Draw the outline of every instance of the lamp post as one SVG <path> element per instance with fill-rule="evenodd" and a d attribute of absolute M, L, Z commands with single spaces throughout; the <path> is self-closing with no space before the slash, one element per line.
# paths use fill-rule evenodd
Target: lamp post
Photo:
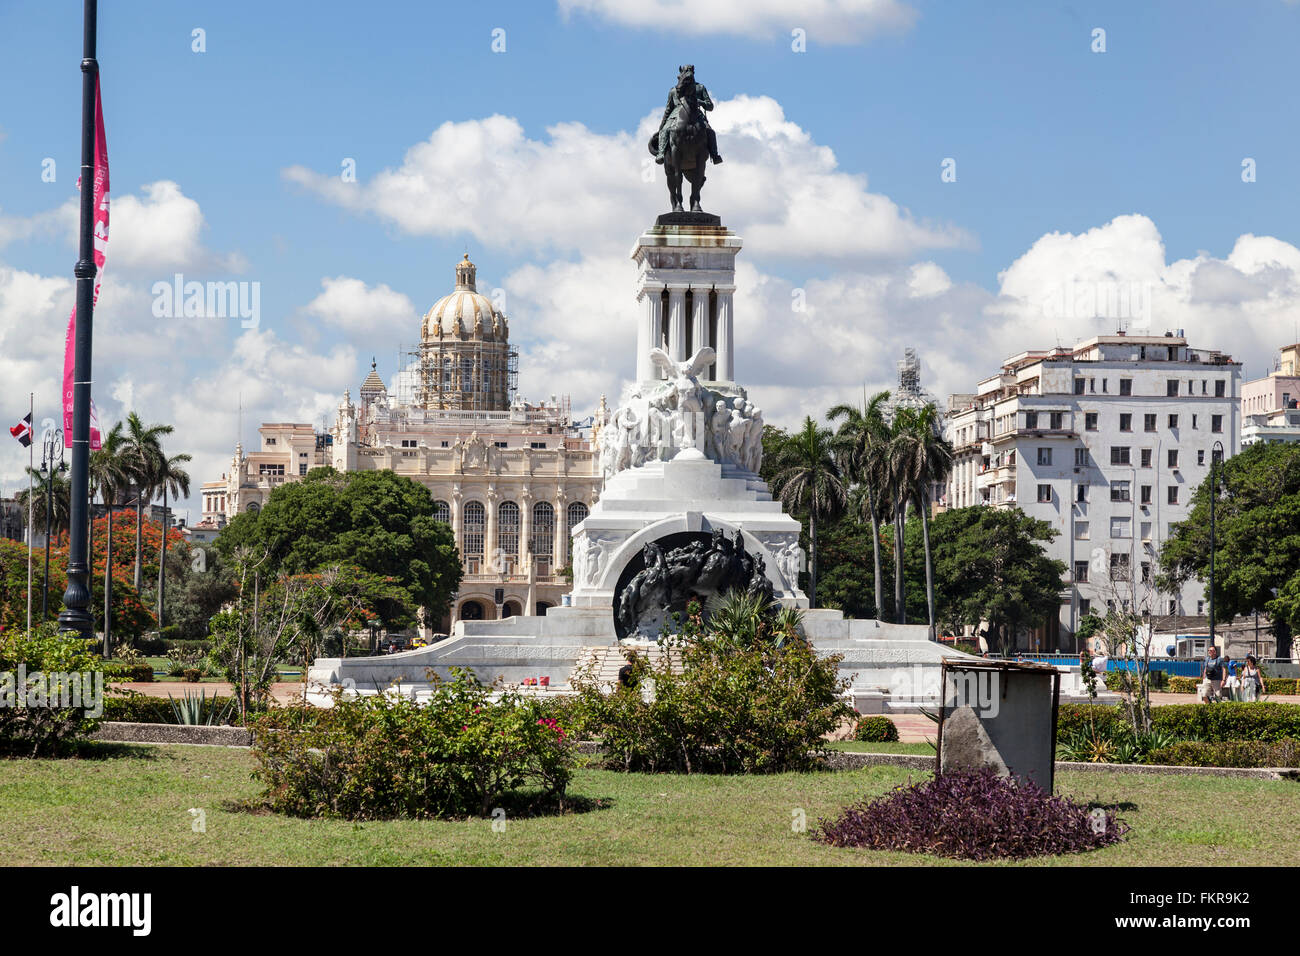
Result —
<path fill-rule="evenodd" d="M 1210 475 L 1210 556 L 1209 579 L 1209 632 L 1210 646 L 1217 646 L 1216 638 L 1214 589 L 1215 573 L 1216 541 L 1215 506 L 1218 491 L 1216 465 L 1223 453 L 1222 441 L 1214 441 L 1211 452 Z"/>
<path fill-rule="evenodd" d="M 64 442 L 62 429 L 46 429 L 43 441 L 43 454 L 41 468 L 41 473 L 46 486 L 45 490 L 46 506 L 44 572 L 42 594 L 42 623 L 48 618 L 49 575 L 50 565 L 50 543 L 52 519 L 53 480 L 55 472 L 67 469 L 63 459 Z M 58 455 L 58 461 L 56 466 L 55 457 L 56 448 Z"/>
<path fill-rule="evenodd" d="M 64 609 L 59 616 L 60 630 L 75 632 L 83 638 L 93 636 L 88 551 L 88 512 L 90 433 L 90 400 L 94 279 L 97 271 L 93 256 L 95 128 L 95 106 L 98 66 L 96 58 L 97 0 L 83 0 L 83 57 L 80 64 L 82 80 L 81 174 L 79 256 L 74 269 L 76 280 L 76 321 L 74 347 L 72 438 L 72 458 L 70 478 L 70 535 L 66 590 L 63 599 Z"/>

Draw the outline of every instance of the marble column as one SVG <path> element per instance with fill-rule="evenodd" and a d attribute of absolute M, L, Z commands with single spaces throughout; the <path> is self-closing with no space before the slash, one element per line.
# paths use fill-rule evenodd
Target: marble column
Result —
<path fill-rule="evenodd" d="M 686 332 L 685 297 L 687 285 L 669 284 L 669 294 L 668 321 L 669 328 L 668 341 L 668 353 L 674 361 L 680 362 L 685 360 Z"/>
<path fill-rule="evenodd" d="M 567 527 L 567 500 L 563 497 L 558 497 L 552 502 L 555 510 L 555 524 L 553 534 L 553 574 L 558 574 L 559 570 L 565 566 L 568 548 Z"/>
<path fill-rule="evenodd" d="M 486 521 L 484 551 L 484 566 L 481 573 L 498 573 L 497 520 L 498 496 L 495 489 L 489 488 L 487 495 L 486 508 Z"/>
<path fill-rule="evenodd" d="M 643 288 L 639 295 L 641 314 L 640 326 L 638 330 L 637 365 L 637 381 L 649 381 L 658 377 L 659 371 L 650 358 L 650 351 L 661 343 L 663 316 L 661 290 L 654 288 Z"/>
<path fill-rule="evenodd" d="M 709 288 L 697 286 L 692 288 L 692 350 L 696 352 L 712 344 L 709 340 Z"/>
<path fill-rule="evenodd" d="M 516 573 L 530 574 L 533 561 L 531 546 L 532 498 L 531 493 L 525 490 L 519 499 L 520 513 L 520 526 L 519 559 L 520 563 Z M 525 611 L 527 615 L 532 611 Z"/>
<path fill-rule="evenodd" d="M 716 294 L 717 308 L 717 361 L 715 378 L 720 381 L 735 381 L 734 365 L 733 304 L 734 289 L 718 289 Z"/>

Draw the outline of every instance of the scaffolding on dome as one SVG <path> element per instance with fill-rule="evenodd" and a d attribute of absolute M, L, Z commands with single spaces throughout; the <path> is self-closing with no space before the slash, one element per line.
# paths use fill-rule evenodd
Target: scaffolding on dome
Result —
<path fill-rule="evenodd" d="M 437 344 L 422 344 L 398 347 L 398 368 L 389 391 L 391 405 L 400 406 L 461 411 L 504 411 L 515 403 L 518 386 L 518 348 L 493 342 L 458 342 L 454 349 L 441 349 Z M 499 359 L 503 353 L 505 358 L 502 368 Z M 445 361 L 454 355 L 451 365 Z M 500 377 L 504 374 L 504 389 Z M 440 351 L 444 361 L 439 361 Z"/>
<path fill-rule="evenodd" d="M 934 397 L 921 386 L 920 361 L 915 348 L 909 347 L 904 350 L 904 358 L 897 362 L 898 378 L 898 387 L 891 392 L 884 411 L 886 420 L 892 422 L 894 416 L 899 408 L 919 409 L 935 402 Z"/>

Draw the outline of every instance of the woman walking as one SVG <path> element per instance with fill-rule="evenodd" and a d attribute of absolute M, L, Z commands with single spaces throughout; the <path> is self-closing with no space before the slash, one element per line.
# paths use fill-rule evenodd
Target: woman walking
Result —
<path fill-rule="evenodd" d="M 1239 699 L 1243 701 L 1258 701 L 1263 688 L 1262 677 L 1256 659 L 1253 655 L 1247 655 L 1245 664 L 1239 671 Z"/>

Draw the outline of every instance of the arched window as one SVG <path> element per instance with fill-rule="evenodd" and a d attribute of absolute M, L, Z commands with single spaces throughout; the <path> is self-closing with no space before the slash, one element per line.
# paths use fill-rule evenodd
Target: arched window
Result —
<path fill-rule="evenodd" d="M 502 618 L 509 618 L 519 616 L 521 612 L 519 604 L 514 601 L 508 601 L 503 605 L 502 614 Z"/>
<path fill-rule="evenodd" d="M 449 503 L 444 500 L 435 500 L 433 508 L 433 516 L 435 520 L 449 524 L 451 523 L 451 511 Z"/>
<path fill-rule="evenodd" d="M 543 558 L 549 558 L 553 553 L 555 519 L 554 508 L 549 502 L 539 501 L 533 505 L 532 517 L 531 538 L 529 549 L 531 553 Z"/>
<path fill-rule="evenodd" d="M 459 616 L 461 620 L 483 620 L 485 616 L 483 605 L 479 601 L 469 600 L 461 604 Z"/>
<path fill-rule="evenodd" d="M 462 535 L 462 551 L 467 556 L 482 556 L 484 552 L 484 541 L 486 525 L 486 511 L 484 505 L 477 501 L 470 501 L 465 506 Z"/>
<path fill-rule="evenodd" d="M 519 506 L 514 501 L 505 501 L 500 504 L 498 512 L 497 533 L 497 547 L 504 557 L 517 557 L 519 552 L 520 516 Z"/>
<path fill-rule="evenodd" d="M 567 509 L 567 529 L 565 545 L 565 553 L 568 554 L 570 548 L 575 527 L 589 515 L 589 508 L 582 502 L 572 502 Z"/>

